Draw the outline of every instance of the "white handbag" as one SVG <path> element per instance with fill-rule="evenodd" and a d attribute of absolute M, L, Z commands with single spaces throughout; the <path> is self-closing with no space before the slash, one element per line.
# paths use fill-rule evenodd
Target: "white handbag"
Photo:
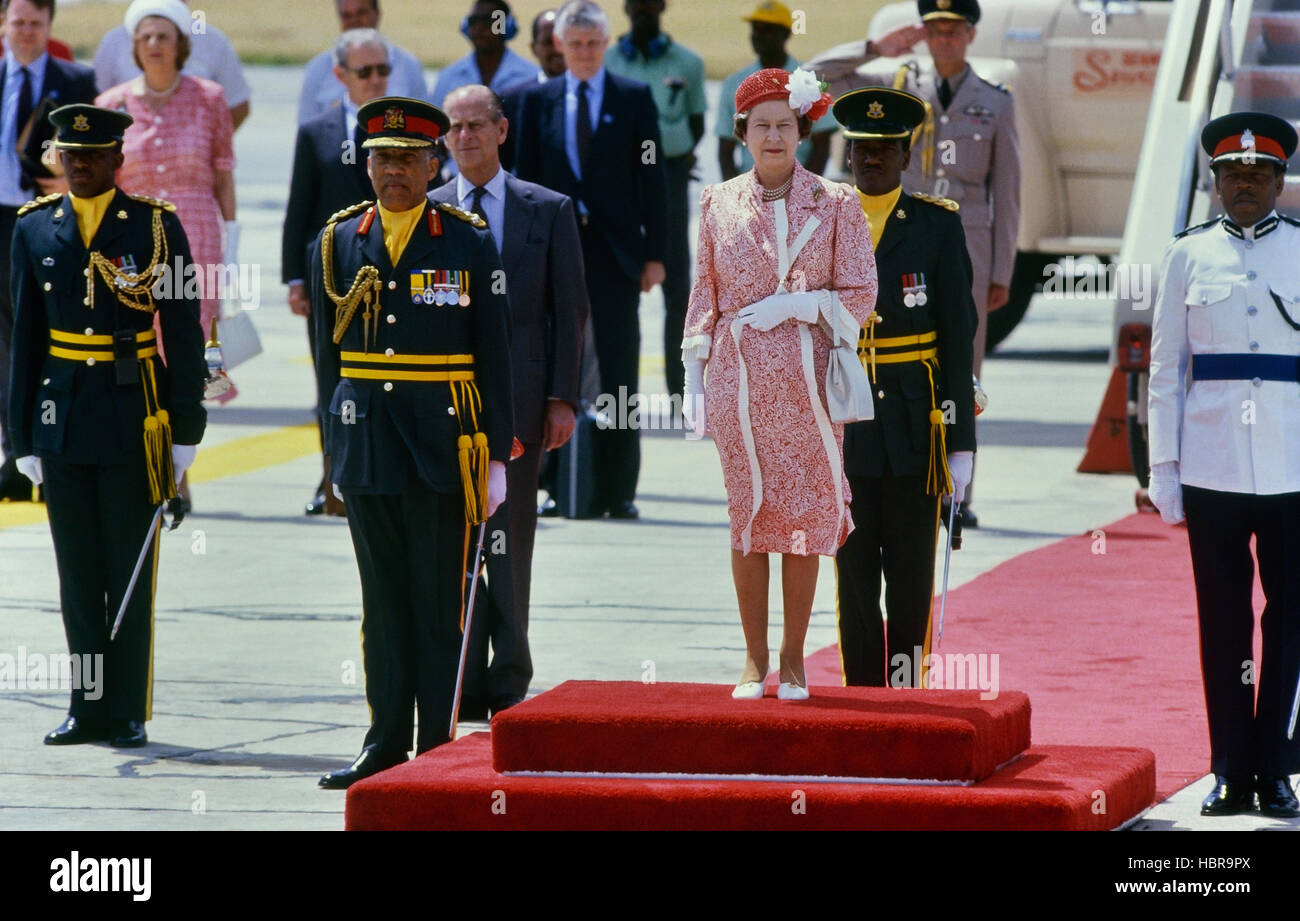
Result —
<path fill-rule="evenodd" d="M 840 327 L 840 302 L 837 295 L 832 294 L 834 309 L 832 346 L 829 355 L 825 384 L 828 415 L 833 423 L 841 424 L 874 419 L 874 406 L 870 381 L 857 353 L 856 344 L 845 344 Z"/>
<path fill-rule="evenodd" d="M 257 331 L 247 311 L 236 308 L 234 312 L 218 320 L 218 333 L 226 369 L 232 369 L 260 354 L 263 350 Z"/>

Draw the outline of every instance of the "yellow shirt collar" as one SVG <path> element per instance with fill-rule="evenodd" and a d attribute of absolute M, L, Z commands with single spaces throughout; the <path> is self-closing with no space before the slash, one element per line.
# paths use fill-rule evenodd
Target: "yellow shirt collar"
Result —
<path fill-rule="evenodd" d="M 883 195 L 873 196 L 856 189 L 869 224 L 870 234 L 873 248 L 878 247 L 885 225 L 901 195 L 901 185 Z"/>
<path fill-rule="evenodd" d="M 381 205 L 377 205 L 381 222 L 385 246 L 393 266 L 397 265 L 400 257 L 409 242 L 411 235 L 423 212 L 425 205 L 423 202 L 408 210 L 399 212 L 390 211 Z"/>
<path fill-rule="evenodd" d="M 89 243 L 93 239 L 105 213 L 116 192 L 116 187 L 96 196 L 88 198 L 81 198 L 69 192 L 69 197 L 74 210 L 79 230 L 84 246 L 89 247 Z"/>

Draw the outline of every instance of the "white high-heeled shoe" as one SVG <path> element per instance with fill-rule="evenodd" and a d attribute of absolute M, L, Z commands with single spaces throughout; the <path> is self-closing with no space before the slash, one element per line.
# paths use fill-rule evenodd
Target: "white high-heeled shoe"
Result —
<path fill-rule="evenodd" d="M 782 700 L 789 700 L 796 701 L 809 699 L 809 689 L 805 686 L 801 686 L 791 682 L 781 682 L 778 689 L 778 698 Z"/>
<path fill-rule="evenodd" d="M 753 681 L 743 682 L 739 684 L 733 689 L 732 698 L 738 700 L 755 700 L 763 698 L 764 694 L 765 682 L 761 680 L 759 681 Z"/>

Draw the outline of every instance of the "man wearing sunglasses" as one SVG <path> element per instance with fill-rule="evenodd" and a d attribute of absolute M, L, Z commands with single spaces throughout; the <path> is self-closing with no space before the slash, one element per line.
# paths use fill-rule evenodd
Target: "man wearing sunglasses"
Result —
<path fill-rule="evenodd" d="M 321 52 L 306 65 L 302 89 L 299 100 L 297 121 L 300 126 L 334 108 L 343 105 L 346 98 L 346 89 L 330 74 L 337 62 L 333 48 Z M 390 68 L 387 95 L 425 99 L 426 89 L 423 67 L 417 58 L 408 51 L 387 42 L 387 64 Z M 340 32 L 358 29 L 379 29 L 380 14 L 379 0 L 333 0 L 340 23 Z"/>
<path fill-rule="evenodd" d="M 303 124 L 298 131 L 289 197 L 282 237 L 282 281 L 289 287 L 288 300 L 292 313 L 307 318 L 308 339 L 315 364 L 314 340 L 311 334 L 310 301 L 305 284 L 308 247 L 334 213 L 354 203 L 375 198 L 367 172 L 357 119 L 358 108 L 372 99 L 386 96 L 391 70 L 388 45 L 380 33 L 369 27 L 345 31 L 335 44 L 333 74 L 345 92 L 343 104 Z M 324 475 L 306 506 L 306 514 L 343 514 L 342 505 L 325 488 L 326 479 Z"/>

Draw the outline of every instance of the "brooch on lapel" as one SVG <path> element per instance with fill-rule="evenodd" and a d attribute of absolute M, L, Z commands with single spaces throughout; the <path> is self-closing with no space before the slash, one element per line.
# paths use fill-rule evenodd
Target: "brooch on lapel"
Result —
<path fill-rule="evenodd" d="M 814 191 L 812 197 L 814 201 L 818 201 L 823 194 L 825 190 L 819 185 Z"/>

